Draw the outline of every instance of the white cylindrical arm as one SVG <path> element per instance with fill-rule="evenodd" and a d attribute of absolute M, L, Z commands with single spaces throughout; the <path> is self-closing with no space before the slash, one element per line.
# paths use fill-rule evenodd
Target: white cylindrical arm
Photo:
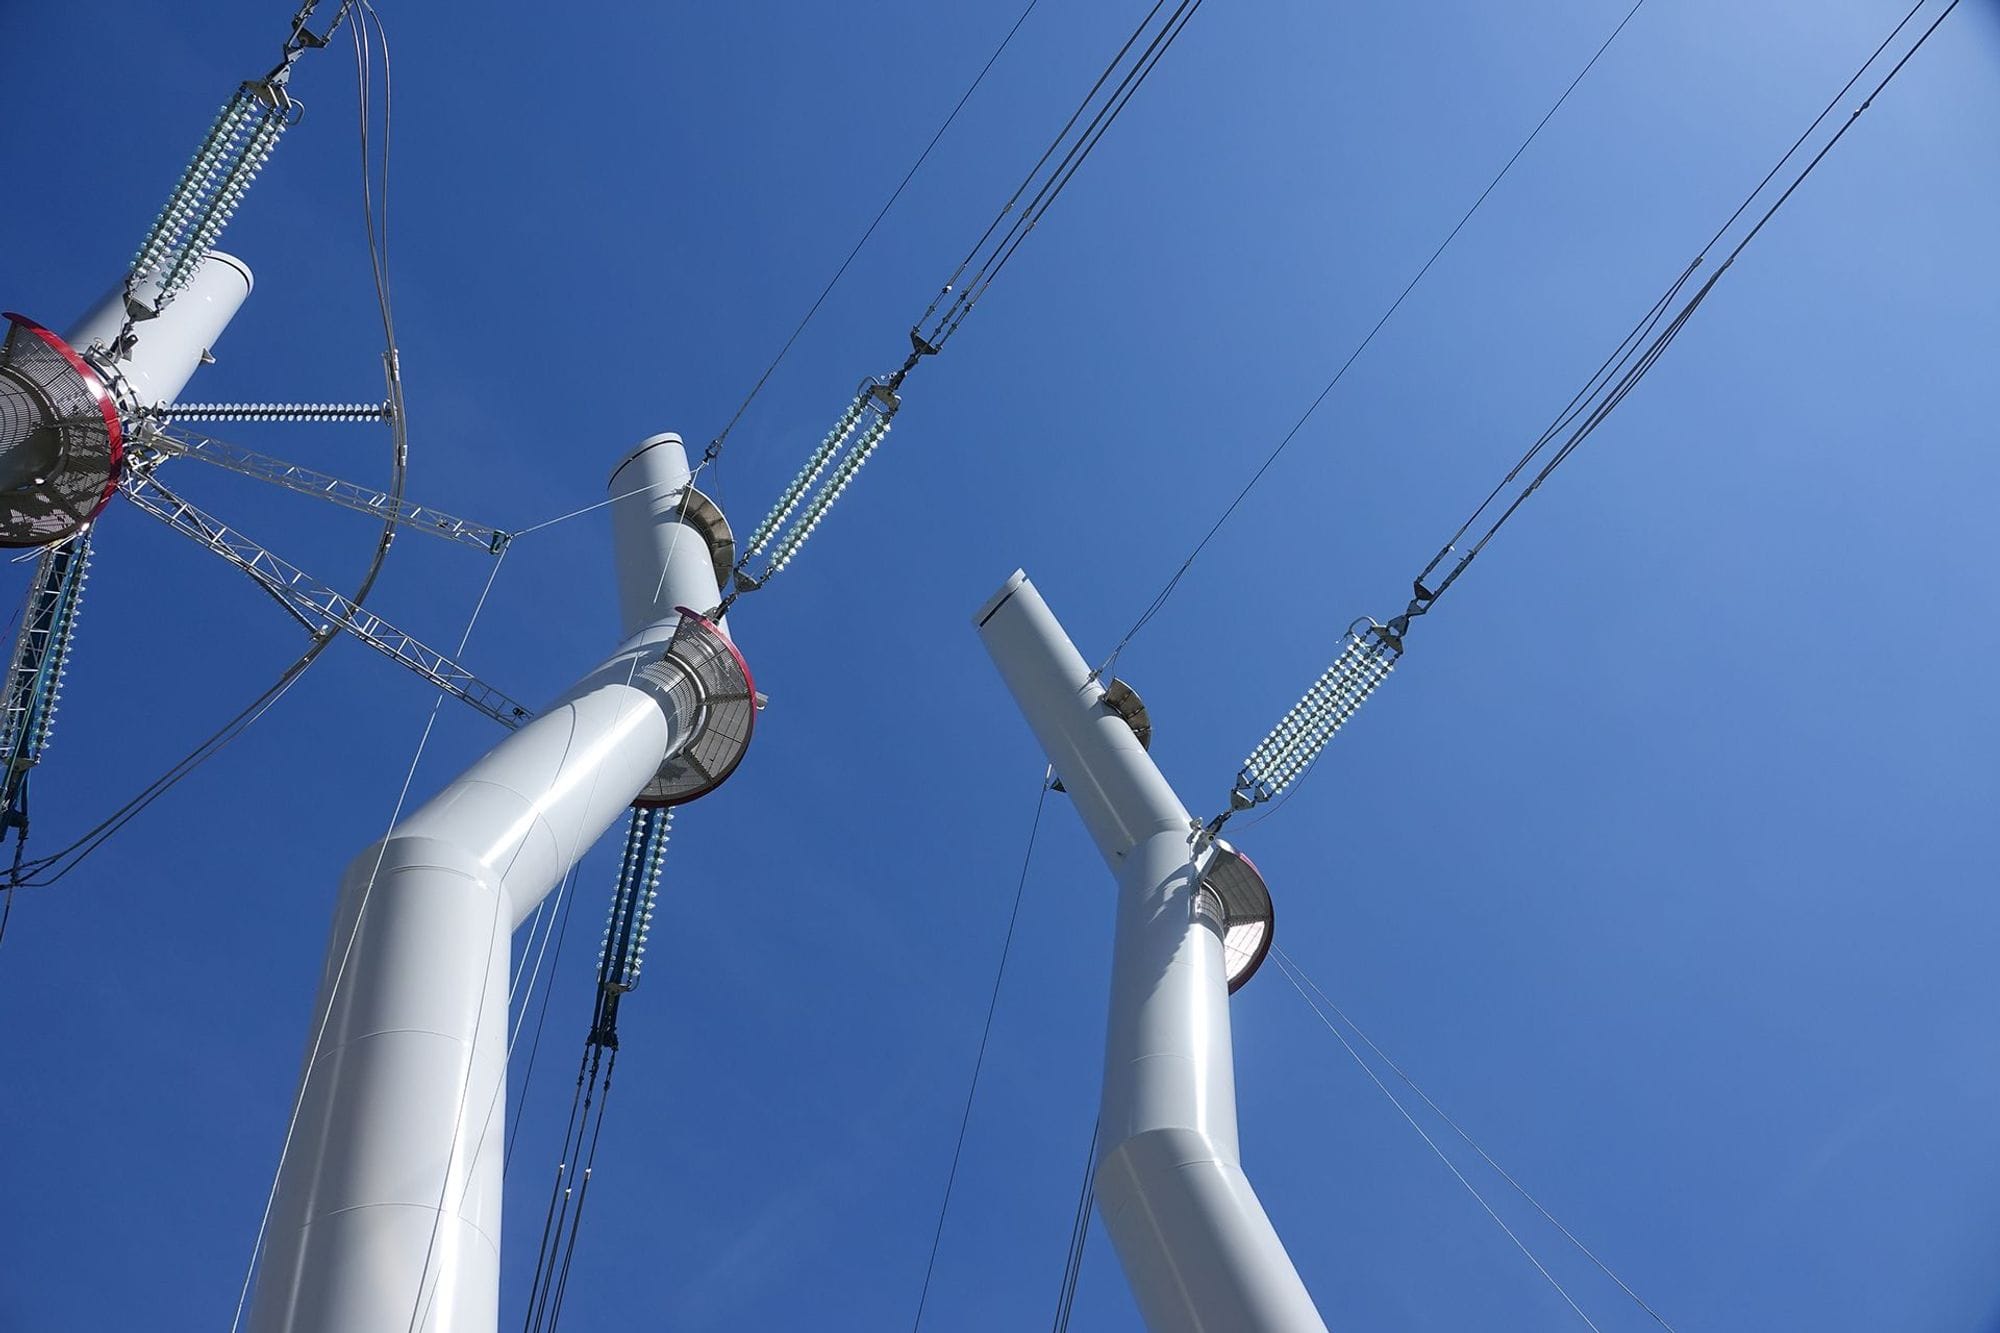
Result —
<path fill-rule="evenodd" d="M 222 252 L 211 252 L 185 290 L 161 313 L 133 320 L 130 345 L 108 364 L 126 383 L 136 408 L 154 407 L 174 402 L 250 293 L 254 280 L 246 263 Z M 69 345 L 86 352 L 94 343 L 111 350 L 124 330 L 128 316 L 122 286 L 109 293 L 64 336 Z"/>
<path fill-rule="evenodd" d="M 692 485 L 683 442 L 677 433 L 663 433 L 644 440 L 613 473 L 609 487 L 611 495 L 623 497 L 612 513 L 614 547 L 621 568 L 653 568 L 663 571 L 658 579 L 622 581 L 619 588 L 621 621 L 627 636 L 649 625 L 673 621 L 676 606 L 706 613 L 720 601 L 718 582 L 705 536 L 691 517 L 688 488 Z M 689 547 L 703 555 L 700 561 L 686 557 Z"/>
<path fill-rule="evenodd" d="M 974 618 L 982 639 L 1006 684 L 1059 776 L 1105 861 L 1116 874 L 1128 849 L 1158 831 L 1186 833 L 1194 822 L 1126 722 L 1104 704 L 1105 685 L 1093 679 L 1086 663 L 1024 572 L 1016 571 Z"/>
<path fill-rule="evenodd" d="M 1097 1205 L 1148 1326 L 1156 1333 L 1324 1333 L 1324 1324 L 1240 1165 L 1220 903 L 1202 883 L 1196 826 L 1125 721 L 1104 702 L 1104 692 L 1030 580 L 1017 571 L 975 618 L 983 641 L 1119 884 L 1096 1181 Z"/>
<path fill-rule="evenodd" d="M 249 1326 L 253 1333 L 355 1333 L 356 1329 L 489 1333 L 497 1328 L 510 933 L 686 740 L 690 723 L 639 666 L 658 657 L 678 618 L 670 611 L 650 622 L 630 624 L 621 650 L 550 708 L 521 727 L 353 862 L 344 878 L 322 978 L 294 1127 L 283 1158 Z M 674 523 L 641 496 L 615 503 L 621 603 L 630 608 L 667 586 L 716 595 L 710 553 L 701 541 L 641 540 L 650 525 Z M 685 455 L 677 446 L 648 450 L 624 469 L 623 490 L 636 470 L 667 491 L 686 483 Z"/>

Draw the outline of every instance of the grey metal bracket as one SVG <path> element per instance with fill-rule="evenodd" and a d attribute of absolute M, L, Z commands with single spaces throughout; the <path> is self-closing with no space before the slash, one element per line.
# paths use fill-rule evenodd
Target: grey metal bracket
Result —
<path fill-rule="evenodd" d="M 312 496 L 405 528 L 476 547 L 496 555 L 505 550 L 513 535 L 494 527 L 450 515 L 431 507 L 411 503 L 355 483 L 200 433 L 148 425 L 141 440 L 166 455 L 191 458 L 301 494 Z"/>
<path fill-rule="evenodd" d="M 168 491 L 146 471 L 134 470 L 120 481 L 120 490 L 133 504 L 238 568 L 302 620 L 337 627 L 430 682 L 433 686 L 508 727 L 517 727 L 534 715 L 530 710 L 443 654 L 405 632 Z"/>

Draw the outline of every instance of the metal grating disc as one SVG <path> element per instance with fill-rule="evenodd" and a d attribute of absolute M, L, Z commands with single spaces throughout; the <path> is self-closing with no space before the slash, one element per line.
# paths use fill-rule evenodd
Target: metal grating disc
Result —
<path fill-rule="evenodd" d="M 662 659 L 640 670 L 672 696 L 682 716 L 694 718 L 691 738 L 666 762 L 633 802 L 640 807 L 672 806 L 691 801 L 713 790 L 729 777 L 746 753 L 754 726 L 756 707 L 754 684 L 743 657 L 717 626 L 689 608 L 677 607 L 682 617 Z"/>
<path fill-rule="evenodd" d="M 104 383 L 94 370 L 55 333 L 17 314 L 6 313 L 9 327 L 0 351 L 0 547 L 40 547 L 69 536 L 94 518 L 115 490 L 123 448 L 120 420 Z"/>
<path fill-rule="evenodd" d="M 1253 863 L 1228 843 L 1217 838 L 1212 856 L 1202 875 L 1202 885 L 1215 895 L 1222 911 L 1224 962 L 1230 993 L 1234 993 L 1255 974 L 1273 943 L 1273 907 L 1264 879 Z"/>

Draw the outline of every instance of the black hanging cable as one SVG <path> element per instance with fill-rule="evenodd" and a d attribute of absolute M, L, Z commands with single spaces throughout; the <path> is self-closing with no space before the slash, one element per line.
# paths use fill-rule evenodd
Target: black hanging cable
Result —
<path fill-rule="evenodd" d="M 1066 1333 L 1070 1324 L 1094 1203 L 1095 1156 L 1101 1127 L 1101 1118 L 1094 1126 L 1084 1165 L 1066 1258 L 1052 1329 L 1052 1333 Z"/>
<path fill-rule="evenodd" d="M 1047 795 L 1052 786 L 1053 772 L 1049 769 L 1043 776 L 1017 882 L 1017 887 L 996 969 L 959 1125 L 912 1324 L 913 1331 L 920 1329 L 967 1133 L 970 1118 L 1006 971 Z"/>
<path fill-rule="evenodd" d="M 590 1020 L 531 1279 L 523 1333 L 554 1333 L 566 1295 L 611 1090 L 619 1044 L 617 1021 L 621 998 L 638 985 L 671 823 L 671 809 L 633 808 L 598 963 Z"/>
<path fill-rule="evenodd" d="M 7 928 L 13 908 L 16 883 L 20 875 L 20 864 L 25 850 L 23 841 L 17 836 L 14 850 L 12 876 L 7 884 L 0 888 L 0 943 L 4 943 Z M 25 809 L 25 798 L 23 804 Z"/>
<path fill-rule="evenodd" d="M 584 1163 L 568 1237 L 554 1287 L 554 1294 L 547 1323 L 542 1326 L 542 1333 L 556 1333 L 569 1284 L 583 1214 L 594 1172 L 594 1164 L 609 1099 L 618 1051 L 614 1046 L 606 1065 L 599 1101 L 598 1112 Z"/>
<path fill-rule="evenodd" d="M 946 296 L 953 294 L 960 277 L 985 248 L 1002 221 L 1009 215 L 1055 153 L 1063 144 L 1078 121 L 1163 6 L 1165 0 L 1157 0 L 1152 8 L 1099 76 L 1055 138 L 953 272 L 918 322 L 919 327 L 931 319 Z"/>
<path fill-rule="evenodd" d="M 1055 141 L 988 228 L 986 234 L 925 312 L 928 321 L 945 295 L 953 298 L 920 340 L 913 329 L 914 356 L 934 353 L 949 339 L 1092 152 L 1198 10 L 1204 0 L 1182 0 L 1155 31 L 1151 24 L 1166 1 L 1159 0 L 1106 68 Z M 1112 76 L 1117 73 L 1131 49 L 1151 29 L 1151 39 L 1108 94 L 1027 203 L 1014 213 L 1017 203 Z M 971 279 L 954 293 L 957 278 L 982 250 L 986 251 Z M 989 249 L 987 241 L 1011 211 L 1014 219 Z"/>
<path fill-rule="evenodd" d="M 526 1305 L 525 1333 L 534 1333 L 546 1327 L 545 1316 L 552 1296 L 557 1259 L 572 1203 L 577 1195 L 572 1170 L 578 1161 L 600 1080 L 604 1047 L 586 1042 L 581 1060 L 561 1155 L 554 1178 Z"/>
<path fill-rule="evenodd" d="M 1231 518 L 1387 324 L 1534 142 L 1643 6 L 1645 0 L 1635 2 L 1459 218 L 1310 403 L 1265 458 L 1114 647 L 1097 674 L 1105 674 L 1121 652 L 1164 606 L 1205 549 Z"/>
<path fill-rule="evenodd" d="M 554 947 L 549 966 L 549 981 L 543 987 L 541 1006 L 525 1067 L 519 1096 L 514 1109 L 514 1122 L 509 1131 L 503 1158 L 503 1175 L 509 1167 L 524 1116 L 524 1110 L 535 1069 L 550 1002 L 573 907 L 577 896 L 573 891 L 564 902 Z"/>

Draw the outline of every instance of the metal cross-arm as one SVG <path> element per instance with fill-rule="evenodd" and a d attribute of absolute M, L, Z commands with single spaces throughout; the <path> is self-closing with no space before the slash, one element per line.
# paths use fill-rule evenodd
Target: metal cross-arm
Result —
<path fill-rule="evenodd" d="M 147 472 L 133 471 L 121 480 L 120 489 L 131 502 L 177 531 L 203 545 L 246 574 L 301 619 L 334 625 L 496 721 L 513 728 L 532 717 L 531 711 L 446 656 L 399 629 L 168 491 Z"/>
<path fill-rule="evenodd" d="M 196 432 L 155 429 L 146 432 L 145 441 L 167 455 L 192 458 L 302 494 L 318 497 L 402 527 L 478 547 L 492 554 L 499 554 L 511 540 L 512 535 L 497 528 L 452 516 L 431 507 L 415 504 L 346 480 Z"/>

